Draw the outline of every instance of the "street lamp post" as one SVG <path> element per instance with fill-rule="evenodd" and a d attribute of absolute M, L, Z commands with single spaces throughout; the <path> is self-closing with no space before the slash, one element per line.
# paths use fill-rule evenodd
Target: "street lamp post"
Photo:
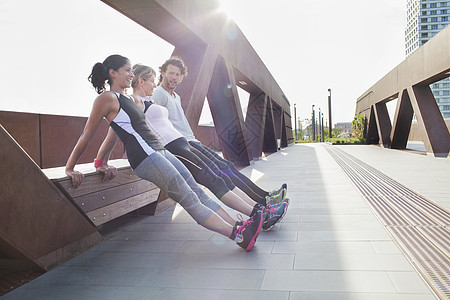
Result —
<path fill-rule="evenodd" d="M 321 136 L 320 136 L 322 132 L 321 125 L 321 108 L 319 107 L 318 123 L 318 141 L 321 142 L 322 138 Z"/>
<path fill-rule="evenodd" d="M 299 116 L 298 119 L 298 127 L 301 134 L 303 131 L 302 124 Z"/>
<path fill-rule="evenodd" d="M 325 135 L 324 126 L 324 121 L 323 112 L 321 118 L 322 135 L 322 142 L 326 141 L 325 140 L 324 133 Z"/>
<path fill-rule="evenodd" d="M 332 138 L 332 121 L 331 104 L 331 88 L 329 88 L 328 91 L 329 92 L 328 99 L 328 106 L 329 122 L 329 138 Z"/>
<path fill-rule="evenodd" d="M 296 112 L 296 105 L 294 102 L 294 119 L 295 127 L 294 140 L 294 144 L 297 139 L 297 124 L 296 119 L 297 121 Z"/>
<path fill-rule="evenodd" d="M 315 141 L 315 116 L 314 105 L 312 105 L 312 125 L 311 123 L 312 127 L 312 140 Z"/>

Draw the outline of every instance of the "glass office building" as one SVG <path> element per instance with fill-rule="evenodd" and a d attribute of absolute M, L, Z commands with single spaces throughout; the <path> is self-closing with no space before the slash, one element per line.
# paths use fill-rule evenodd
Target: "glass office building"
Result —
<path fill-rule="evenodd" d="M 423 45 L 440 31 L 446 27 L 449 23 L 450 11 L 450 1 L 418 0 L 407 0 L 407 24 L 405 32 L 405 42 L 406 56 L 408 56 L 421 46 Z M 442 114 L 445 119 L 450 118 L 450 79 L 447 78 L 438 82 L 434 83 L 430 86 Z"/>

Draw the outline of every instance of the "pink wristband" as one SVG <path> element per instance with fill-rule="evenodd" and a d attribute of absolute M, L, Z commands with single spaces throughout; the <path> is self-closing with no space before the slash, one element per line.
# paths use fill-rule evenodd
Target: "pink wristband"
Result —
<path fill-rule="evenodd" d="M 103 160 L 95 159 L 94 162 L 94 167 L 96 168 L 100 167 L 104 165 L 104 161 Z"/>

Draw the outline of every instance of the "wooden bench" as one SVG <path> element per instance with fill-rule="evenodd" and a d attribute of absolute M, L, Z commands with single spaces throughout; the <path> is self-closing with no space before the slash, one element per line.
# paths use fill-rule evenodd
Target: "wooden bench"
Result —
<path fill-rule="evenodd" d="M 65 261 L 102 242 L 103 238 L 100 231 L 100 225 L 133 211 L 138 210 L 139 214 L 155 214 L 173 205 L 173 201 L 160 195 L 160 190 L 153 184 L 137 177 L 132 171 L 126 160 L 117 160 L 110 162 L 118 168 L 118 176 L 112 180 L 103 182 L 103 175 L 95 171 L 92 162 L 76 167 L 85 174 L 84 182 L 76 190 L 72 187 L 70 178 L 64 174 L 64 167 L 41 169 L 0 123 L 0 179 L 0 239 L 0 268 L 8 270 L 32 270 L 45 271 Z"/>
<path fill-rule="evenodd" d="M 75 169 L 81 171 L 85 177 L 81 185 L 77 188 L 73 188 L 70 178 L 64 172 L 64 167 L 45 169 L 42 170 L 47 176 L 87 218 L 90 222 L 97 226 L 101 225 L 116 218 L 148 205 L 157 201 L 160 193 L 160 189 L 152 183 L 142 179 L 135 175 L 129 165 L 127 160 L 123 159 L 109 161 L 110 164 L 116 167 L 118 171 L 117 176 L 111 180 L 102 181 L 104 175 L 96 171 L 92 163 L 83 164 L 77 165 Z"/>

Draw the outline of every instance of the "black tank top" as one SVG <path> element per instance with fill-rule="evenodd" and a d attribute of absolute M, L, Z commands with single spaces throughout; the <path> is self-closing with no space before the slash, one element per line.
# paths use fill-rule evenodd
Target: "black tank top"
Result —
<path fill-rule="evenodd" d="M 119 93 L 115 93 L 118 99 L 120 106 L 119 112 L 110 125 L 123 143 L 129 160 L 130 166 L 134 169 L 146 158 L 156 150 L 163 150 L 164 148 L 159 142 L 156 136 L 147 125 L 145 119 L 145 115 L 134 102 L 133 100 Z"/>

